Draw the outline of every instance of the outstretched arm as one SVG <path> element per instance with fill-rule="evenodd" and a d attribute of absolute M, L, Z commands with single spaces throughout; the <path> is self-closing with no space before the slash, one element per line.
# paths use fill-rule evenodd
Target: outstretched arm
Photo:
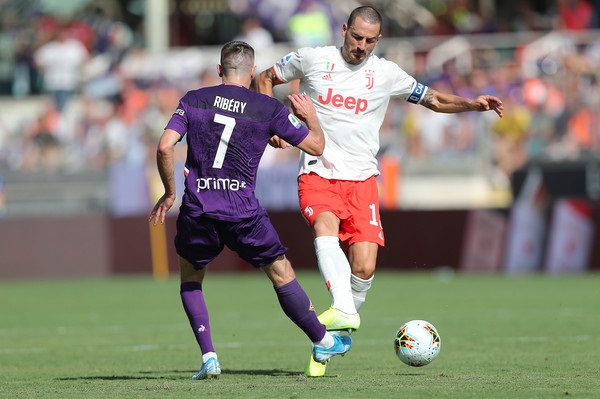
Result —
<path fill-rule="evenodd" d="M 503 108 L 502 101 L 495 96 L 487 95 L 483 95 L 479 96 L 475 99 L 470 99 L 451 94 L 442 93 L 430 88 L 428 89 L 420 104 L 436 112 L 445 113 L 456 113 L 472 111 L 482 112 L 492 110 L 496 112 L 501 118 L 503 115 Z"/>

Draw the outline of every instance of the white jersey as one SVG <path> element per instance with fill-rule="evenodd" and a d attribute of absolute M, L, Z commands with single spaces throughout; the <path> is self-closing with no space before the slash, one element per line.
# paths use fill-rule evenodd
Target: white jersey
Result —
<path fill-rule="evenodd" d="M 69 91 L 76 90 L 80 83 L 81 70 L 88 58 L 88 52 L 84 45 L 78 40 L 74 39 L 68 39 L 64 41 L 53 41 L 44 45 L 37 50 L 34 55 L 36 63 L 44 69 L 44 83 L 46 88 L 50 90 L 65 90 Z"/>
<path fill-rule="evenodd" d="M 300 167 L 300 174 L 313 172 L 327 179 L 362 181 L 379 173 L 376 156 L 379 149 L 379 130 L 383 122 L 391 95 L 397 96 L 417 105 L 426 93 L 427 87 L 419 83 L 396 64 L 372 54 L 360 65 L 352 65 L 345 62 L 341 54 L 341 49 L 334 46 L 327 47 L 303 48 L 288 54 L 274 65 L 273 69 L 279 79 L 284 82 L 301 79 L 300 90 L 311 98 L 316 108 L 318 117 L 325 135 L 325 147 L 323 155 L 317 157 L 301 152 Z"/>

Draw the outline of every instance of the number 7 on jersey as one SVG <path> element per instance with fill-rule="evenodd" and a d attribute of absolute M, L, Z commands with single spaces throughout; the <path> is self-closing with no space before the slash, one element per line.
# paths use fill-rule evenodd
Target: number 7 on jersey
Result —
<path fill-rule="evenodd" d="M 219 114 L 215 114 L 214 118 L 214 122 L 224 125 L 223 131 L 221 135 L 218 147 L 212 167 L 218 169 L 222 168 L 225 156 L 232 133 L 234 128 L 236 124 L 236 120 L 234 118 Z"/>

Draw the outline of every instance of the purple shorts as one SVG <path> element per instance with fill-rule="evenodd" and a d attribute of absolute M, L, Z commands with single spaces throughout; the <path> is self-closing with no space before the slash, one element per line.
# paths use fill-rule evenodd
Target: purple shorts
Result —
<path fill-rule="evenodd" d="M 286 253 L 288 248 L 282 245 L 281 241 L 266 212 L 263 210 L 253 217 L 240 221 L 233 222 L 229 221 L 223 221 L 205 217 L 192 217 L 186 214 L 180 213 L 177 220 L 177 233 L 175 237 L 175 245 L 177 254 L 188 261 L 198 270 L 203 268 L 221 253 L 225 245 L 250 264 L 257 268 L 265 266 L 271 263 L 278 257 Z"/>

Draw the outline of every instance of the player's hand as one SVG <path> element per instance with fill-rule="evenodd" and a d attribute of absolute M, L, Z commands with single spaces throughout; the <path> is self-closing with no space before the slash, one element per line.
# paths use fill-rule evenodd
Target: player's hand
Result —
<path fill-rule="evenodd" d="M 269 143 L 272 147 L 284 149 L 290 146 L 290 144 L 276 135 L 273 135 L 269 141 Z"/>
<path fill-rule="evenodd" d="M 499 117 L 503 117 L 503 108 L 502 101 L 495 96 L 487 95 L 480 95 L 475 101 L 477 107 L 477 111 L 481 112 L 484 111 L 493 110 L 497 113 Z"/>
<path fill-rule="evenodd" d="M 173 205 L 175 200 L 175 195 L 168 195 L 165 193 L 157 202 L 152 211 L 149 218 L 149 221 L 153 221 L 153 225 L 156 226 L 159 221 L 163 225 L 168 211 Z"/>
<path fill-rule="evenodd" d="M 301 120 L 306 123 L 308 119 L 309 120 L 316 118 L 316 111 L 310 97 L 305 94 L 299 94 L 295 93 L 287 96 L 291 103 L 291 108 L 294 114 Z"/>

